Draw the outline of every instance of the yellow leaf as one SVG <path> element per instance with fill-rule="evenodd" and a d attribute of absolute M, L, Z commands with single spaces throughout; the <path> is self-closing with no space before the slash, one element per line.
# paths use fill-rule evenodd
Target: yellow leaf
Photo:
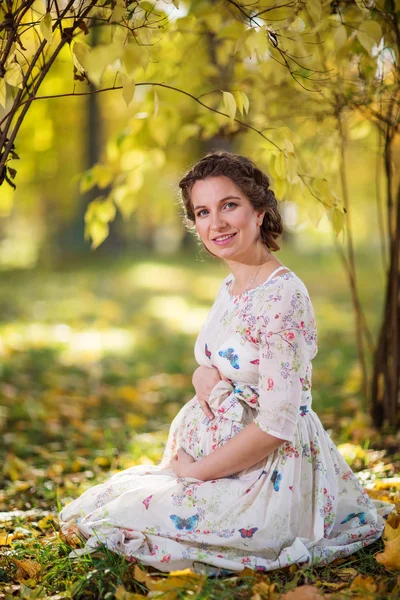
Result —
<path fill-rule="evenodd" d="M 247 96 L 244 92 L 240 91 L 236 91 L 235 93 L 234 91 L 234 97 L 236 101 L 237 107 L 242 115 L 243 115 L 245 111 L 247 115 L 249 108 L 249 100 Z"/>
<path fill-rule="evenodd" d="M 22 581 L 29 578 L 33 578 L 37 576 L 41 569 L 41 565 L 35 561 L 27 559 L 20 560 L 13 558 L 9 559 L 14 563 L 17 568 L 17 572 L 14 578 L 18 581 Z"/>
<path fill-rule="evenodd" d="M 349 589 L 353 591 L 360 592 L 364 594 L 369 594 L 374 593 L 377 589 L 377 583 L 374 577 L 368 575 L 364 575 L 358 574 L 351 583 L 351 584 Z"/>
<path fill-rule="evenodd" d="M 5 74 L 4 79 L 10 86 L 22 88 L 23 86 L 23 75 L 21 67 L 18 63 L 14 62 L 8 66 Z"/>
<path fill-rule="evenodd" d="M 321 595 L 319 591 L 316 587 L 309 585 L 302 585 L 288 592 L 280 597 L 280 600 L 317 600 L 321 599 Z"/>
<path fill-rule="evenodd" d="M 294 183 L 297 179 L 298 175 L 297 174 L 297 161 L 294 155 L 292 154 L 288 154 L 286 161 L 287 174 L 287 178 L 290 183 Z"/>
<path fill-rule="evenodd" d="M 333 38 L 337 49 L 339 49 L 343 47 L 347 41 L 348 37 L 347 36 L 347 31 L 344 25 L 338 25 L 335 29 L 333 34 Z"/>
<path fill-rule="evenodd" d="M 154 97 L 154 109 L 153 118 L 155 119 L 157 116 L 159 108 L 159 98 L 155 87 L 153 87 Z"/>
<path fill-rule="evenodd" d="M 336 575 L 341 579 L 347 581 L 348 581 L 357 575 L 358 573 L 356 569 L 349 567 L 345 567 L 336 571 Z"/>
<path fill-rule="evenodd" d="M 141 64 L 141 58 L 142 50 L 140 46 L 136 44 L 127 44 L 124 48 L 122 55 L 122 64 L 125 71 L 126 75 L 132 79 L 137 69 Z"/>
<path fill-rule="evenodd" d="M 135 82 L 122 74 L 122 83 L 123 87 L 122 96 L 126 103 L 127 107 L 129 106 L 133 99 L 135 90 Z"/>
<path fill-rule="evenodd" d="M 44 531 L 50 528 L 54 528 L 54 523 L 55 519 L 54 515 L 50 514 L 38 521 L 37 526 L 43 531 Z"/>
<path fill-rule="evenodd" d="M 146 0 L 142 0 L 144 1 L 139 2 L 139 5 L 144 11 L 152 13 L 153 12 L 155 7 L 154 6 L 152 3 Z"/>
<path fill-rule="evenodd" d="M 225 107 L 225 109 L 227 112 L 230 118 L 233 120 L 235 116 L 237 107 L 235 99 L 232 93 L 223 91 L 222 93 L 223 95 L 223 99 Z"/>
<path fill-rule="evenodd" d="M 322 9 L 321 0 L 308 0 L 307 4 L 307 8 L 312 16 L 318 21 L 320 20 L 322 12 Z"/>
<path fill-rule="evenodd" d="M 110 18 L 110 22 L 117 23 L 121 21 L 125 14 L 126 10 L 125 2 L 122 0 L 117 0 L 114 7 Z"/>
<path fill-rule="evenodd" d="M 89 47 L 85 44 L 79 42 L 73 41 L 72 50 L 72 55 L 74 64 L 78 71 L 84 72 L 84 67 L 85 61 L 89 52 Z"/>
<path fill-rule="evenodd" d="M 390 523 L 386 523 L 383 534 L 383 538 L 385 547 L 383 552 L 376 555 L 376 560 L 385 567 L 392 570 L 400 570 L 400 525 L 396 528 L 392 527 Z"/>
<path fill-rule="evenodd" d="M 5 109 L 6 105 L 6 101 L 7 91 L 6 83 L 4 79 L 5 78 L 0 78 L 0 105 L 4 107 Z"/>
<path fill-rule="evenodd" d="M 135 593 L 128 592 L 124 587 L 123 584 L 119 585 L 115 592 L 114 596 L 116 600 L 138 600 L 149 597 L 147 595 L 143 595 Z"/>
<path fill-rule="evenodd" d="M 370 38 L 374 40 L 375 44 L 379 45 L 380 41 L 382 37 L 382 32 L 380 24 L 376 21 L 372 20 L 367 20 L 362 22 L 359 28 L 362 31 L 367 34 Z"/>
<path fill-rule="evenodd" d="M 109 228 L 107 224 L 97 220 L 93 220 L 85 226 L 85 239 L 92 238 L 92 249 L 96 249 L 107 237 L 109 232 Z"/>
<path fill-rule="evenodd" d="M 370 55 L 372 55 L 372 50 L 374 45 L 379 45 L 382 35 L 381 27 L 378 22 L 372 20 L 362 21 L 357 31 L 357 36 L 360 42 Z"/>
<path fill-rule="evenodd" d="M 120 56 L 120 48 L 118 44 L 99 44 L 99 45 L 91 49 L 84 58 L 83 65 L 87 73 L 90 80 L 96 85 L 100 85 L 101 80 L 106 69 L 110 65 Z"/>
<path fill-rule="evenodd" d="M 248 40 L 249 36 L 253 34 L 253 29 L 249 28 L 238 38 L 235 45 L 234 52 L 235 54 L 239 51 L 246 45 L 246 41 Z"/>
<path fill-rule="evenodd" d="M 11 545 L 14 538 L 14 535 L 11 533 L 1 533 L 0 536 L 0 546 L 9 546 Z"/>
<path fill-rule="evenodd" d="M 274 166 L 276 174 L 279 178 L 284 179 L 286 176 L 286 170 L 285 157 L 283 153 L 279 152 L 275 157 Z"/>
<path fill-rule="evenodd" d="M 329 216 L 335 232 L 336 236 L 343 230 L 344 226 L 344 212 L 336 207 L 333 207 L 333 208 L 329 210 Z"/>
<path fill-rule="evenodd" d="M 39 28 L 40 26 L 40 31 L 43 37 L 49 42 L 51 41 L 52 37 L 52 18 L 50 12 L 47 12 L 40 21 Z"/>

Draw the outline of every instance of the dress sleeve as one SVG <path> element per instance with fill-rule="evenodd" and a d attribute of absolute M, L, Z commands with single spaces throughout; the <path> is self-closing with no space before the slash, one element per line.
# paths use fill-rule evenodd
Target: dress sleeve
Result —
<path fill-rule="evenodd" d="M 292 441 L 298 420 L 302 394 L 302 390 L 311 389 L 311 361 L 317 353 L 317 341 L 315 317 L 312 305 L 306 290 L 296 283 L 284 281 L 279 287 L 265 299 L 257 317 L 259 346 L 259 407 L 254 421 L 263 431 L 283 440 Z"/>

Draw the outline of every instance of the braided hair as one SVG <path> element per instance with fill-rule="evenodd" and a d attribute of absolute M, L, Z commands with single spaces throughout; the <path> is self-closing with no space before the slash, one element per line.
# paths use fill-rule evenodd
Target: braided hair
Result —
<path fill-rule="evenodd" d="M 255 211 L 266 211 L 260 229 L 261 242 L 270 250 L 275 251 L 280 249 L 276 240 L 283 232 L 283 224 L 274 192 L 270 188 L 270 180 L 249 158 L 222 150 L 209 153 L 193 166 L 179 182 L 179 186 L 186 224 L 192 229 L 195 222 L 195 215 L 191 199 L 191 191 L 196 181 L 202 180 L 212 177 L 225 176 L 232 180 L 241 191 L 249 200 Z"/>

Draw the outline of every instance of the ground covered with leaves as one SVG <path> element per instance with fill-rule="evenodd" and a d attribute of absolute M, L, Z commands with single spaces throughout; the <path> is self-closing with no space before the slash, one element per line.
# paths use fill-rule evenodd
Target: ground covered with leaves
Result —
<path fill-rule="evenodd" d="M 112 598 L 134 600 L 143 597 L 207 599 L 235 597 L 252 600 L 318 598 L 397 598 L 400 594 L 400 518 L 393 512 L 384 539 L 327 567 L 289 568 L 265 574 L 248 571 L 222 578 L 207 578 L 187 571 L 164 574 L 133 564 L 105 549 L 73 561 L 67 556 L 80 539 L 63 539 L 58 532 L 57 514 L 60 507 L 117 470 L 138 464 L 157 464 L 162 454 L 170 422 L 181 406 L 193 396 L 191 376 L 194 369 L 193 344 L 225 272 L 216 264 L 183 257 L 158 258 L 67 267 L 54 271 L 0 273 L 0 549 L 0 598 Z M 351 331 L 352 316 L 346 288 L 335 266 L 329 263 L 331 291 L 320 283 L 324 258 L 312 259 L 312 266 L 303 258 L 304 273 L 296 272 L 307 282 L 319 324 L 319 354 L 314 363 L 313 404 L 338 447 L 373 497 L 399 502 L 400 436 L 390 431 L 377 433 L 371 425 L 366 408 L 357 392 L 359 373 Z M 367 308 L 369 292 L 371 316 L 377 312 L 376 299 L 365 283 Z M 296 271 L 296 256 L 288 256 L 285 262 Z"/>

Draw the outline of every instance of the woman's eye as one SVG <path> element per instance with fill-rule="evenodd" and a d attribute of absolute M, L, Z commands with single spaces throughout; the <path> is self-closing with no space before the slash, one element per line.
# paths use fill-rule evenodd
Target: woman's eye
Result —
<path fill-rule="evenodd" d="M 204 212 L 206 215 L 209 211 L 206 209 L 201 209 L 196 215 L 196 217 L 200 217 L 204 216 Z M 227 207 L 234 207 L 238 206 L 237 203 L 233 202 L 228 202 L 224 205 L 224 209 Z"/>

